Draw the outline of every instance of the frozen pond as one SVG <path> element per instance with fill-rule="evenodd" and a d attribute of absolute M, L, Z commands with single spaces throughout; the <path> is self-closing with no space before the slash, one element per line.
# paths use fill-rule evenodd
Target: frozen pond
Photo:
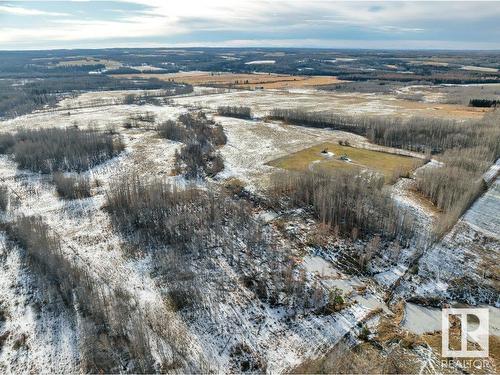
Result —
<path fill-rule="evenodd" d="M 305 256 L 303 265 L 308 272 L 315 273 L 323 278 L 326 285 L 340 289 L 344 294 L 348 294 L 352 292 L 356 286 L 360 286 L 359 282 L 353 279 L 343 279 L 341 273 L 334 269 L 334 268 L 329 262 L 318 256 Z"/>
<path fill-rule="evenodd" d="M 332 277 L 337 277 L 339 276 L 330 263 L 318 256 L 306 256 L 304 259 L 303 265 L 308 272 L 316 273 L 322 276 Z"/>
<path fill-rule="evenodd" d="M 353 293 L 355 289 L 362 286 L 362 283 L 356 278 L 342 278 L 342 276 L 329 262 L 318 256 L 305 256 L 303 265 L 308 272 L 315 273 L 322 277 L 326 285 L 339 289 L 346 295 Z M 391 313 L 389 309 L 385 303 L 377 298 L 375 295 L 367 293 L 366 295 L 357 295 L 353 298 L 359 305 L 368 310 L 375 310 L 381 308 L 386 313 Z"/>
<path fill-rule="evenodd" d="M 441 331 L 442 326 L 441 323 L 442 310 L 438 308 L 427 307 L 418 305 L 413 303 L 407 303 L 405 309 L 405 317 L 402 323 L 403 327 L 413 333 L 420 334 L 437 331 Z M 480 308 L 489 308 L 489 325 L 490 335 L 500 336 L 500 309 L 492 306 L 477 306 Z"/>
<path fill-rule="evenodd" d="M 402 326 L 413 333 L 421 334 L 429 332 L 440 331 L 441 329 L 441 309 L 421 306 L 411 303 L 407 303 L 405 309 L 405 317 Z"/>

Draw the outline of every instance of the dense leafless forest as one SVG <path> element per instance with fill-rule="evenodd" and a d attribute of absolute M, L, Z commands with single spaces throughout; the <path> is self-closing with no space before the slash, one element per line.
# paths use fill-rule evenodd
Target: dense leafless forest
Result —
<path fill-rule="evenodd" d="M 104 134 L 91 130 L 81 130 L 77 128 L 69 128 L 63 129 L 53 128 L 38 130 L 25 129 L 18 131 L 15 135 L 7 134 L 2 135 L 1 146 L 4 153 L 13 154 L 14 159 L 22 169 L 29 169 L 35 172 L 49 173 L 55 171 L 84 171 L 115 156 L 122 151 L 124 146 L 119 139 L 115 139 L 111 134 Z"/>
<path fill-rule="evenodd" d="M 297 174 L 288 173 L 275 175 L 272 184 L 272 193 L 279 202 L 284 196 L 289 203 L 298 207 L 312 207 L 315 214 L 322 224 L 329 226 L 337 232 L 357 239 L 358 236 L 378 234 L 390 238 L 397 238 L 403 241 L 411 237 L 411 224 L 404 211 L 398 208 L 383 189 L 384 181 L 379 176 L 361 175 L 357 172 L 343 171 L 337 171 L 330 174 L 309 172 Z"/>

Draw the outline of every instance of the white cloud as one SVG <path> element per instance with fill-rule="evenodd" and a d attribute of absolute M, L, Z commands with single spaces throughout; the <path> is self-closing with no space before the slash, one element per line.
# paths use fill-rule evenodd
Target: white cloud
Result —
<path fill-rule="evenodd" d="M 471 20 L 486 17 L 500 16 L 500 8 L 495 2 L 461 1 L 361 1 L 303 0 L 198 0 L 169 1 L 159 0 L 123 0 L 127 2 L 145 5 L 151 7 L 151 14 L 179 17 L 187 17 L 213 19 L 223 23 L 233 23 L 238 20 L 259 22 L 273 20 L 277 23 L 286 23 L 299 16 L 314 15 L 313 21 L 329 20 L 335 22 L 358 24 L 362 23 L 380 25 L 396 23 L 405 24 L 409 21 L 456 20 Z M 288 14 L 293 19 L 285 18 Z"/>
<path fill-rule="evenodd" d="M 38 42 L 64 41 L 101 40 L 106 39 L 140 37 L 152 36 L 157 35 L 158 31 L 172 35 L 176 35 L 185 30 L 170 23 L 161 18 L 149 17 L 136 22 L 128 21 L 124 22 L 108 21 L 88 21 L 68 20 L 64 19 L 55 21 L 52 26 L 36 28 L 0 28 L 0 45 L 3 43 L 21 43 L 25 42 L 30 43 L 34 40 Z"/>
<path fill-rule="evenodd" d="M 228 40 L 223 42 L 209 43 L 196 42 L 186 43 L 179 45 L 162 45 L 166 47 L 198 47 L 202 46 L 211 47 L 261 47 L 292 48 L 296 47 L 303 48 L 345 48 L 388 49 L 444 49 L 467 50 L 475 50 L 480 49 L 489 50 L 500 49 L 500 42 L 456 42 L 444 40 L 368 40 L 336 39 L 264 39 L 260 40 L 252 39 L 243 39 L 239 40 Z M 153 45 L 150 47 L 159 47 L 160 45 Z"/>
<path fill-rule="evenodd" d="M 38 15 L 58 17 L 59 16 L 70 16 L 67 13 L 49 12 L 31 8 L 27 8 L 15 6 L 7 5 L 0 5 L 0 14 L 9 14 L 23 16 L 34 16 Z"/>
<path fill-rule="evenodd" d="M 256 40 L 249 38 L 245 41 L 249 46 L 276 39 L 273 34 L 290 35 L 290 39 L 283 40 L 288 45 L 300 39 L 304 40 L 313 35 L 320 38 L 330 33 L 335 41 L 335 31 L 354 30 L 349 47 L 362 47 L 368 43 L 356 32 L 375 33 L 382 39 L 385 34 L 408 40 L 416 38 L 439 39 L 439 33 L 451 25 L 458 25 L 494 17 L 500 18 L 500 8 L 497 4 L 454 1 L 444 2 L 426 2 L 422 1 L 404 2 L 353 1 L 301 0 L 212 0 L 208 1 L 194 0 L 123 0 L 127 2 L 148 6 L 147 10 L 115 12 L 120 15 L 120 19 L 87 21 L 81 18 L 76 10 L 70 15 L 8 5 L 0 5 L 0 14 L 59 16 L 50 19 L 48 24 L 29 27 L 0 27 L 0 47 L 35 44 L 42 46 L 65 43 L 66 47 L 96 41 L 95 47 L 100 47 L 112 40 L 116 43 L 133 43 L 141 38 L 146 41 L 163 37 L 170 41 L 176 35 L 206 32 L 224 32 L 224 36 L 235 34 L 226 39 L 237 39 L 238 32 L 256 36 Z M 477 41 L 485 45 L 497 45 L 493 37 Z M 485 37 L 493 35 L 496 30 L 492 33 L 485 29 Z M 210 45 L 205 41 L 197 45 Z M 264 34 L 269 35 L 269 39 L 263 39 Z M 219 43 L 235 43 L 228 40 Z M 322 40 L 322 45 L 328 44 L 326 40 Z M 188 39 L 197 40 L 194 36 Z"/>

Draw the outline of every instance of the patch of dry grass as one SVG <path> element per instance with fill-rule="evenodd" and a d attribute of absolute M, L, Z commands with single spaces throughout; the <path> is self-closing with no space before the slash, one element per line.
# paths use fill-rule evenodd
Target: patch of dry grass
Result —
<path fill-rule="evenodd" d="M 341 341 L 331 351 L 316 359 L 306 361 L 290 371 L 293 374 L 377 374 L 418 373 L 419 369 L 419 364 L 415 355 L 406 351 L 402 348 L 398 347 L 392 348 L 385 354 L 378 348 L 371 343 L 363 342 L 352 348 L 348 346 L 345 342 Z"/>
<path fill-rule="evenodd" d="M 431 213 L 435 215 L 440 215 L 443 211 L 441 210 L 435 205 L 426 197 L 421 193 L 415 189 L 411 188 L 407 190 L 409 197 L 413 199 L 418 202 L 419 206 L 425 209 L 426 211 Z"/>
<path fill-rule="evenodd" d="M 498 369 L 498 365 L 500 357 L 500 338 L 496 336 L 490 335 L 489 340 L 489 357 L 484 359 L 487 364 L 486 366 L 477 368 L 471 368 L 467 369 L 469 373 L 478 374 L 483 374 L 496 373 L 494 369 Z M 436 353 L 439 358 L 441 358 L 441 350 L 442 336 L 441 332 L 435 332 L 422 335 L 423 341 Z M 450 347 L 457 349 L 461 347 L 460 338 L 459 327 L 452 327 L 450 330 L 451 333 L 450 338 Z M 465 361 L 477 359 L 478 358 L 460 358 L 461 361 Z M 436 370 L 445 372 L 445 368 L 441 369 L 439 368 Z M 483 358 L 479 358 L 482 363 Z M 450 358 L 442 358 L 446 360 Z"/>
<path fill-rule="evenodd" d="M 341 145 L 329 142 L 327 142 L 296 152 L 269 162 L 268 165 L 284 169 L 297 171 L 316 170 L 321 170 L 326 171 L 334 169 L 357 169 L 361 170 L 368 169 L 383 174 L 387 183 L 393 182 L 395 175 L 406 175 L 422 164 L 421 159 L 378 151 Z M 345 156 L 351 161 L 345 161 L 340 159 L 341 156 Z M 325 150 L 335 155 L 332 155 L 321 152 Z"/>

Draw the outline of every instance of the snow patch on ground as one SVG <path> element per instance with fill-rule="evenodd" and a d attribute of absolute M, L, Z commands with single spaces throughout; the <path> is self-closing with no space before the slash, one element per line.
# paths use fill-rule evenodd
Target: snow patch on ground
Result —
<path fill-rule="evenodd" d="M 403 327 L 413 333 L 420 334 L 437 331 L 441 331 L 441 309 L 421 306 L 411 303 L 407 303 L 405 307 L 405 312 L 402 324 Z"/>

